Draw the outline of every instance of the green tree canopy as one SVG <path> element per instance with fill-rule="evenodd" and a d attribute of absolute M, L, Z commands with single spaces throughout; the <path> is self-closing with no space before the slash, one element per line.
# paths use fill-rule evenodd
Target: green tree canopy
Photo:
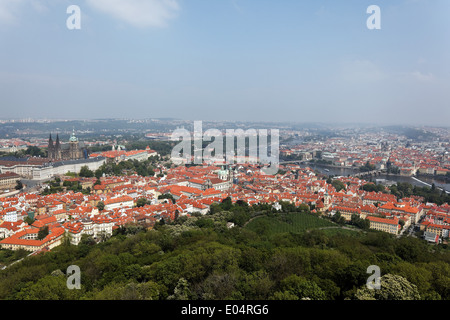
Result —
<path fill-rule="evenodd" d="M 81 177 L 94 177 L 94 172 L 87 167 L 89 166 L 82 166 L 80 170 L 79 175 Z"/>
<path fill-rule="evenodd" d="M 37 239 L 39 240 L 43 240 L 49 233 L 49 228 L 48 226 L 44 226 L 39 229 Z"/>
<path fill-rule="evenodd" d="M 304 299 L 317 300 L 323 300 L 326 298 L 325 294 L 319 286 L 314 282 L 306 279 L 297 275 L 292 275 L 281 281 L 281 291 L 278 295 L 287 295 L 292 298 Z"/>
<path fill-rule="evenodd" d="M 381 277 L 381 289 L 371 289 L 364 287 L 358 290 L 355 295 L 355 298 L 359 300 L 420 300 L 420 295 L 416 285 L 412 284 L 405 278 L 397 275 L 387 274 Z"/>
<path fill-rule="evenodd" d="M 99 211 L 103 211 L 105 207 L 105 205 L 103 201 L 99 201 L 97 204 L 97 207 Z"/>

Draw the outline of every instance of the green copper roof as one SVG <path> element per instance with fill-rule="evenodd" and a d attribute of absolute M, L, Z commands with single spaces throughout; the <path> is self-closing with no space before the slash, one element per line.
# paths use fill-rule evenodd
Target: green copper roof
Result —
<path fill-rule="evenodd" d="M 74 129 L 72 135 L 69 140 L 71 142 L 77 142 L 78 140 L 76 136 L 75 137 L 75 132 Z"/>

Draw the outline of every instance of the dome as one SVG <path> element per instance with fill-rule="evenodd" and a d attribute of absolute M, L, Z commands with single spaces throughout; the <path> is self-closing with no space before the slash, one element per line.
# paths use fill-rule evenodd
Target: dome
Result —
<path fill-rule="evenodd" d="M 78 140 L 76 136 L 75 137 L 75 132 L 74 129 L 72 135 L 69 140 L 71 142 L 78 142 Z"/>

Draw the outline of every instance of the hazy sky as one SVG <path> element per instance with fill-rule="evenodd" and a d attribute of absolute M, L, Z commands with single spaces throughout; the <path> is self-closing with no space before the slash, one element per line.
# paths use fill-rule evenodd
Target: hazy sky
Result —
<path fill-rule="evenodd" d="M 99 0 L 0 0 L 0 118 L 105 118 L 109 117 L 132 118 L 170 117 L 198 120 L 314 121 L 406 123 L 447 125 L 450 118 L 450 0 L 341 0 Z M 81 10 L 81 30 L 69 30 L 66 25 L 69 5 L 78 5 Z M 366 11 L 369 5 L 378 5 L 381 10 L 381 30 L 368 30 L 366 22 L 370 15 Z"/>

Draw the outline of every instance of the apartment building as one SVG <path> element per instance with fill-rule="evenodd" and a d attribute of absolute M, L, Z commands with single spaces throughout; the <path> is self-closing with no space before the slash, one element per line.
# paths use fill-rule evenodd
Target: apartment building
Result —
<path fill-rule="evenodd" d="M 399 220 L 396 218 L 391 219 L 372 216 L 368 216 L 367 218 L 370 222 L 370 228 L 373 229 L 397 235 L 399 230 Z"/>
<path fill-rule="evenodd" d="M 5 172 L 7 173 L 0 174 L 0 189 L 4 190 L 6 189 L 10 189 L 15 187 L 17 182 L 20 178 L 21 177 L 17 174 L 12 172 Z"/>

